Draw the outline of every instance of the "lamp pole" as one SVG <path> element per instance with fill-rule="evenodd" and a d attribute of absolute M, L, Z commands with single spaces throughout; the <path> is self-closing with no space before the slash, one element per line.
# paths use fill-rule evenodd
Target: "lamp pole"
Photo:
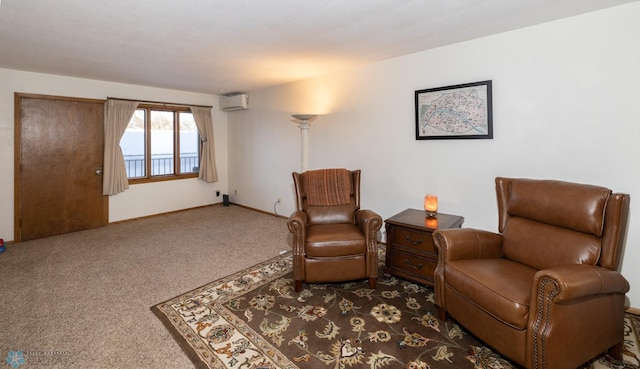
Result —
<path fill-rule="evenodd" d="M 308 138 L 310 123 L 317 118 L 317 115 L 304 115 L 292 115 L 296 120 L 300 129 L 301 135 L 301 172 L 306 172 L 308 169 Z"/>

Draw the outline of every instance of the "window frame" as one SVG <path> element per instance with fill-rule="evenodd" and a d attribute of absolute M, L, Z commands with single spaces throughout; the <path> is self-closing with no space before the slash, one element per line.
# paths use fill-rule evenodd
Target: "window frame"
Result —
<path fill-rule="evenodd" d="M 145 177 L 128 178 L 129 184 L 137 184 L 178 180 L 192 178 L 198 178 L 199 172 L 180 173 L 180 113 L 192 113 L 190 108 L 185 106 L 147 104 L 141 103 L 136 108 L 136 110 L 145 110 L 144 133 L 145 155 L 144 161 L 145 171 Z M 152 111 L 167 111 L 173 113 L 173 145 L 174 151 L 173 156 L 174 170 L 174 174 L 152 175 L 151 140 L 150 118 Z M 200 140 L 198 147 L 198 167 L 200 167 L 202 145 Z M 196 128 L 198 132 L 198 138 L 201 138 L 199 130 Z"/>

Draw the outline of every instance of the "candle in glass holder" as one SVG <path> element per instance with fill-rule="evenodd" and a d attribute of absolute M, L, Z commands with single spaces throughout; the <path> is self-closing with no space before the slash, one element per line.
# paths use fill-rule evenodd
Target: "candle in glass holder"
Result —
<path fill-rule="evenodd" d="M 435 216 L 437 213 L 438 204 L 438 200 L 437 196 L 431 194 L 427 194 L 424 198 L 424 209 L 428 216 Z"/>

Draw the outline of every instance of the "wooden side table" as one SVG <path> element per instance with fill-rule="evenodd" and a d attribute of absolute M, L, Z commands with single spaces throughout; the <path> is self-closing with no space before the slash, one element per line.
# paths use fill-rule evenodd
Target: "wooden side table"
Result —
<path fill-rule="evenodd" d="M 387 246 L 384 272 L 392 275 L 418 283 L 433 286 L 434 282 L 434 274 L 438 261 L 437 251 L 433 243 L 432 233 L 437 229 L 460 228 L 465 219 L 461 216 L 438 213 L 435 217 L 428 217 L 424 210 L 408 209 L 386 220 Z"/>

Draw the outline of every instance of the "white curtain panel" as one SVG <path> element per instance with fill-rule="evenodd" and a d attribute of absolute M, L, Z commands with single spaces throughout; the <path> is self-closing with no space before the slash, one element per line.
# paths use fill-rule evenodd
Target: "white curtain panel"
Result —
<path fill-rule="evenodd" d="M 124 191 L 129 188 L 123 153 L 120 146 L 120 141 L 138 105 L 138 102 L 109 99 L 105 104 L 105 146 L 104 157 L 103 180 L 103 195 L 114 195 Z"/>
<path fill-rule="evenodd" d="M 201 153 L 199 175 L 199 179 L 203 180 L 209 183 L 218 181 L 215 159 L 214 137 L 211 111 L 211 107 L 200 107 L 192 106 L 191 109 L 193 115 L 200 134 L 202 146 Z"/>

